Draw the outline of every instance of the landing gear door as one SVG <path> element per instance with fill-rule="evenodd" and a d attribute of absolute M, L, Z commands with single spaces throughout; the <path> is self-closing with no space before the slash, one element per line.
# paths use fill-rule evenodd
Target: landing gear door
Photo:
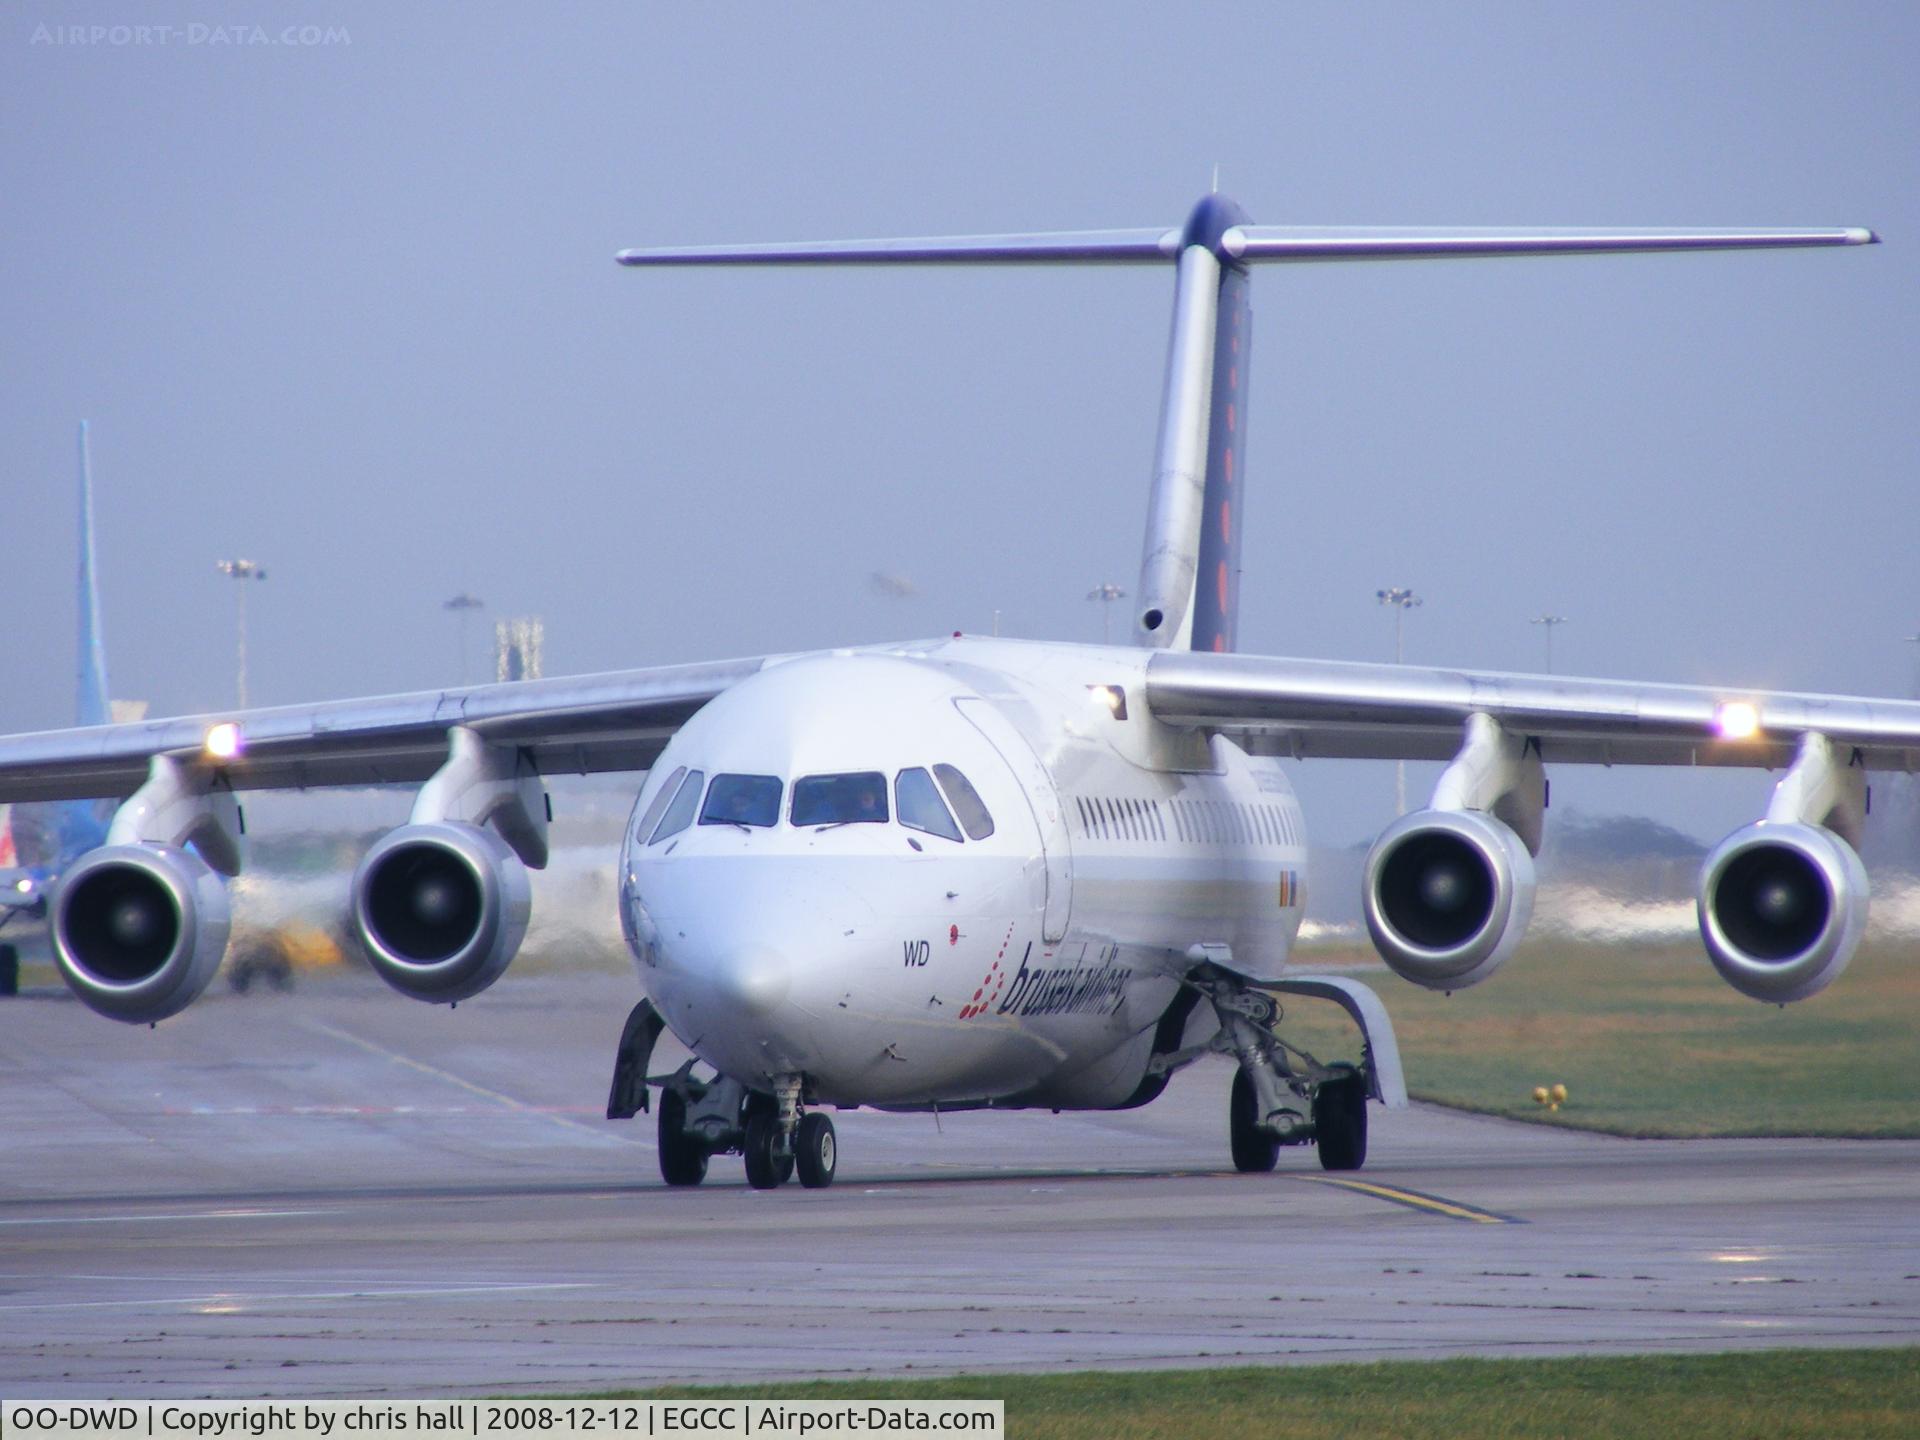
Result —
<path fill-rule="evenodd" d="M 998 752 L 1015 777 L 1033 815 L 1042 848 L 1045 876 L 1043 940 L 1054 943 L 1064 939 L 1070 919 L 1072 884 L 1072 853 L 1064 811 L 1048 771 L 1024 736 L 990 701 L 964 696 L 953 701 L 958 710 Z"/>

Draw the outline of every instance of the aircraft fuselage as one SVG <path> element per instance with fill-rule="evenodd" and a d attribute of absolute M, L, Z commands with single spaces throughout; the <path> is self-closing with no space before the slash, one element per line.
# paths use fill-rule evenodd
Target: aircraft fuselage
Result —
<path fill-rule="evenodd" d="M 1279 764 L 1153 721 L 1143 701 L 1145 654 L 1116 648 L 957 639 L 932 645 L 811 657 L 771 666 L 714 700 L 677 733 L 639 793 L 621 857 L 621 918 L 647 992 L 675 1034 L 702 1060 L 749 1085 L 801 1073 L 820 1102 L 903 1106 L 992 1102 L 1086 1109 L 1123 1105 L 1140 1090 L 1157 1025 L 1177 996 L 1194 944 L 1218 945 L 1249 978 L 1278 978 L 1299 929 L 1306 851 L 1300 811 Z M 957 802 L 943 834 L 910 825 L 912 771 L 949 777 L 957 769 L 991 816 L 991 834 L 976 835 Z M 822 776 L 858 788 L 861 776 L 881 778 L 889 815 L 804 824 Z M 665 834 L 668 794 L 696 771 L 707 790 L 697 815 Z M 727 793 L 757 786 L 758 811 L 747 824 L 715 808 Z"/>

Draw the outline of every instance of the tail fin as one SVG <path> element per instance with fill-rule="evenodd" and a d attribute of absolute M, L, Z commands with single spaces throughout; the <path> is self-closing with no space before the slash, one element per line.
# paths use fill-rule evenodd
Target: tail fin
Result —
<path fill-rule="evenodd" d="M 91 476 L 88 421 L 81 420 L 78 433 L 79 488 L 77 723 L 82 726 L 103 725 L 111 722 L 104 644 L 101 633 L 100 610 L 95 568 L 94 513 Z"/>
<path fill-rule="evenodd" d="M 759 264 L 1168 263 L 1177 265 L 1174 313 L 1134 632 L 1135 643 L 1151 648 L 1234 649 L 1237 629 L 1247 377 L 1252 331 L 1247 267 L 1252 263 L 1856 245 L 1877 242 L 1865 229 L 1621 230 L 1319 228 L 1256 226 L 1234 202 L 1212 193 L 1202 198 L 1179 230 L 1137 230 L 633 249 L 619 252 L 618 262 L 630 266 Z"/>

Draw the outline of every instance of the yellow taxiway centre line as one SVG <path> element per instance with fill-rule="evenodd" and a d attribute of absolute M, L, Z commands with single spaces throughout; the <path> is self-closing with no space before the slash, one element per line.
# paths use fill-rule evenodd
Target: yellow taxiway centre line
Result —
<path fill-rule="evenodd" d="M 1496 1224 L 1524 1223 L 1515 1217 L 1503 1215 L 1417 1192 L 1362 1181 L 1323 1175 L 1308 1175 L 1297 1177 L 1305 1181 L 1333 1186 L 1369 1195 L 1408 1207 L 1473 1223 Z"/>

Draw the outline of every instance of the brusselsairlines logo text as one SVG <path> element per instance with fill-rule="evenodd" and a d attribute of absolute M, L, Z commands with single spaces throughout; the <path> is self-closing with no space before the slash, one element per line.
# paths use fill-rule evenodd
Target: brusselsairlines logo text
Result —
<path fill-rule="evenodd" d="M 1030 941 L 1005 999 L 996 1008 L 995 1014 L 1037 1017 L 1088 1013 L 1111 1016 L 1124 1002 L 1132 969 L 1112 963 L 1119 953 L 1116 946 L 1103 951 L 1097 964 L 1031 969 L 1029 963 L 1032 947 Z"/>

